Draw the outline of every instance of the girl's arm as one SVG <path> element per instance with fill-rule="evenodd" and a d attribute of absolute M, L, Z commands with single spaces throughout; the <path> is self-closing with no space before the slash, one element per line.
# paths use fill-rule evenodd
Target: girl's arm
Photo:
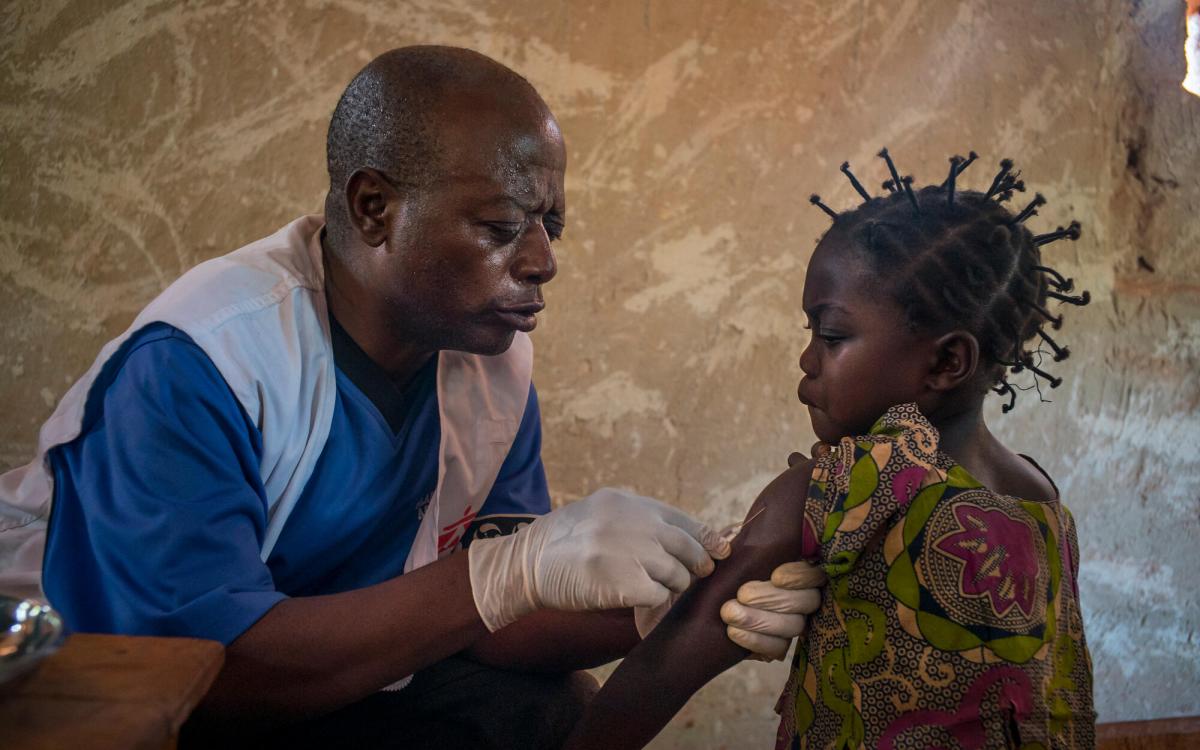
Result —
<path fill-rule="evenodd" d="M 805 498 L 814 463 L 804 460 L 788 469 L 763 490 L 749 511 L 744 529 L 734 541 L 732 556 L 718 564 L 715 572 L 692 587 L 652 632 L 627 657 L 597 695 L 565 746 L 567 750 L 641 748 L 653 738 L 701 686 L 747 656 L 748 652 L 730 641 L 718 612 L 725 601 L 736 597 L 738 586 L 749 580 L 768 580 L 774 568 L 801 556 Z"/>

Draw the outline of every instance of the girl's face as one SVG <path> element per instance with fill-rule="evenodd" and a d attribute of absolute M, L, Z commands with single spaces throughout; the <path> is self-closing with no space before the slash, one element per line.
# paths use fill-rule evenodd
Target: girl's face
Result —
<path fill-rule="evenodd" d="M 815 433 L 820 440 L 833 443 L 843 437 L 866 434 L 876 420 L 892 405 L 918 401 L 928 393 L 927 378 L 937 361 L 934 337 L 917 335 L 908 327 L 904 311 L 880 290 L 879 278 L 872 274 L 857 250 L 831 232 L 820 242 L 809 264 L 803 295 L 803 306 L 812 336 L 799 361 L 803 376 L 798 388 L 799 398 L 808 408 Z"/>

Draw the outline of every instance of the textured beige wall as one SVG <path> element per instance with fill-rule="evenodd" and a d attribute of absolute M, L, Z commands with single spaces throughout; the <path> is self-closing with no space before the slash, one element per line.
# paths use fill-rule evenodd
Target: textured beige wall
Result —
<path fill-rule="evenodd" d="M 804 333 L 797 303 L 805 264 L 825 221 L 805 200 L 816 189 L 836 206 L 854 202 L 836 167 L 847 158 L 876 186 L 884 172 L 872 155 L 884 143 L 919 181 L 942 180 L 948 155 L 974 149 L 984 156 L 968 182 L 985 185 L 1000 156 L 1016 156 L 1032 186 L 1052 196 L 1038 228 L 1079 217 L 1086 239 L 1051 246 L 1050 257 L 1094 292 L 1095 305 L 1070 312 L 1063 338 L 1077 354 L 1059 369 L 1068 382 L 1042 407 L 1023 397 L 1015 414 L 994 420 L 1004 437 L 1051 469 L 1078 517 L 1084 554 L 1082 586 L 1104 720 L 1200 712 L 1200 597 L 1195 580 L 1200 561 L 1200 273 L 1198 101 L 1181 91 L 1182 0 L 682 2 L 321 2 L 24 1 L 9 4 L 0 18 L 0 315 L 0 467 L 26 460 L 39 425 L 72 380 L 153 294 L 195 262 L 228 251 L 321 204 L 324 125 L 341 88 L 366 60 L 391 46 L 433 41 L 474 47 L 518 69 L 537 85 L 560 118 L 570 148 L 568 229 L 537 345 L 546 434 L 545 457 L 558 500 L 570 500 L 605 482 L 632 486 L 722 523 L 731 520 L 811 432 L 793 394 Z M 704 689 L 656 747 L 762 747 L 773 734 L 772 706 L 783 668 L 746 664 Z"/>

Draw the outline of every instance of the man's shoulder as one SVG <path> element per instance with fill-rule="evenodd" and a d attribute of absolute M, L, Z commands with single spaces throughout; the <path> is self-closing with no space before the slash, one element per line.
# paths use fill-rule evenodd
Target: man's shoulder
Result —
<path fill-rule="evenodd" d="M 318 249 L 314 248 L 315 239 L 323 223 L 321 216 L 305 216 L 290 223 L 273 234 L 250 243 L 230 253 L 203 262 L 183 274 L 144 309 L 140 317 L 145 322 L 164 321 L 193 334 L 224 325 L 234 318 L 268 309 L 283 302 L 297 292 L 308 293 L 323 290 L 323 276 Z"/>
<path fill-rule="evenodd" d="M 124 389 L 147 395 L 184 392 L 196 394 L 212 390 L 216 386 L 226 390 L 226 383 L 209 357 L 186 332 L 166 323 L 156 322 L 142 328 L 132 334 L 109 360 L 93 386 L 98 391 L 109 391 L 118 380 L 124 382 Z"/>

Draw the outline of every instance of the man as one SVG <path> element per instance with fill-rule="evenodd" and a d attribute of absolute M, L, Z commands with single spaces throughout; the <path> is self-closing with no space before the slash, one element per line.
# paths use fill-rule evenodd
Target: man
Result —
<path fill-rule="evenodd" d="M 109 344 L 41 430 L 42 459 L 2 477 L 9 581 L 40 558 L 36 527 L 54 499 L 45 551 L 44 590 L 75 630 L 206 637 L 227 644 L 225 667 L 201 710 L 209 717 L 295 724 L 272 735 L 289 743 L 539 747 L 558 743 L 578 714 L 580 685 L 561 673 L 611 661 L 639 639 L 630 607 L 659 608 L 728 553 L 728 543 L 690 516 L 654 501 L 609 489 L 551 513 L 540 455 L 540 423 L 528 336 L 556 268 L 551 244 L 564 231 L 565 148 L 555 120 L 533 87 L 513 72 L 476 52 L 415 46 L 383 54 L 354 77 L 334 112 L 327 141 L 330 188 L 323 217 L 304 217 L 265 239 L 189 271 L 143 311 L 126 334 Z M 735 631 L 773 653 L 801 628 L 795 615 L 742 609 L 734 622 L 767 635 Z M 797 610 L 792 592 L 771 592 L 775 610 Z"/>

